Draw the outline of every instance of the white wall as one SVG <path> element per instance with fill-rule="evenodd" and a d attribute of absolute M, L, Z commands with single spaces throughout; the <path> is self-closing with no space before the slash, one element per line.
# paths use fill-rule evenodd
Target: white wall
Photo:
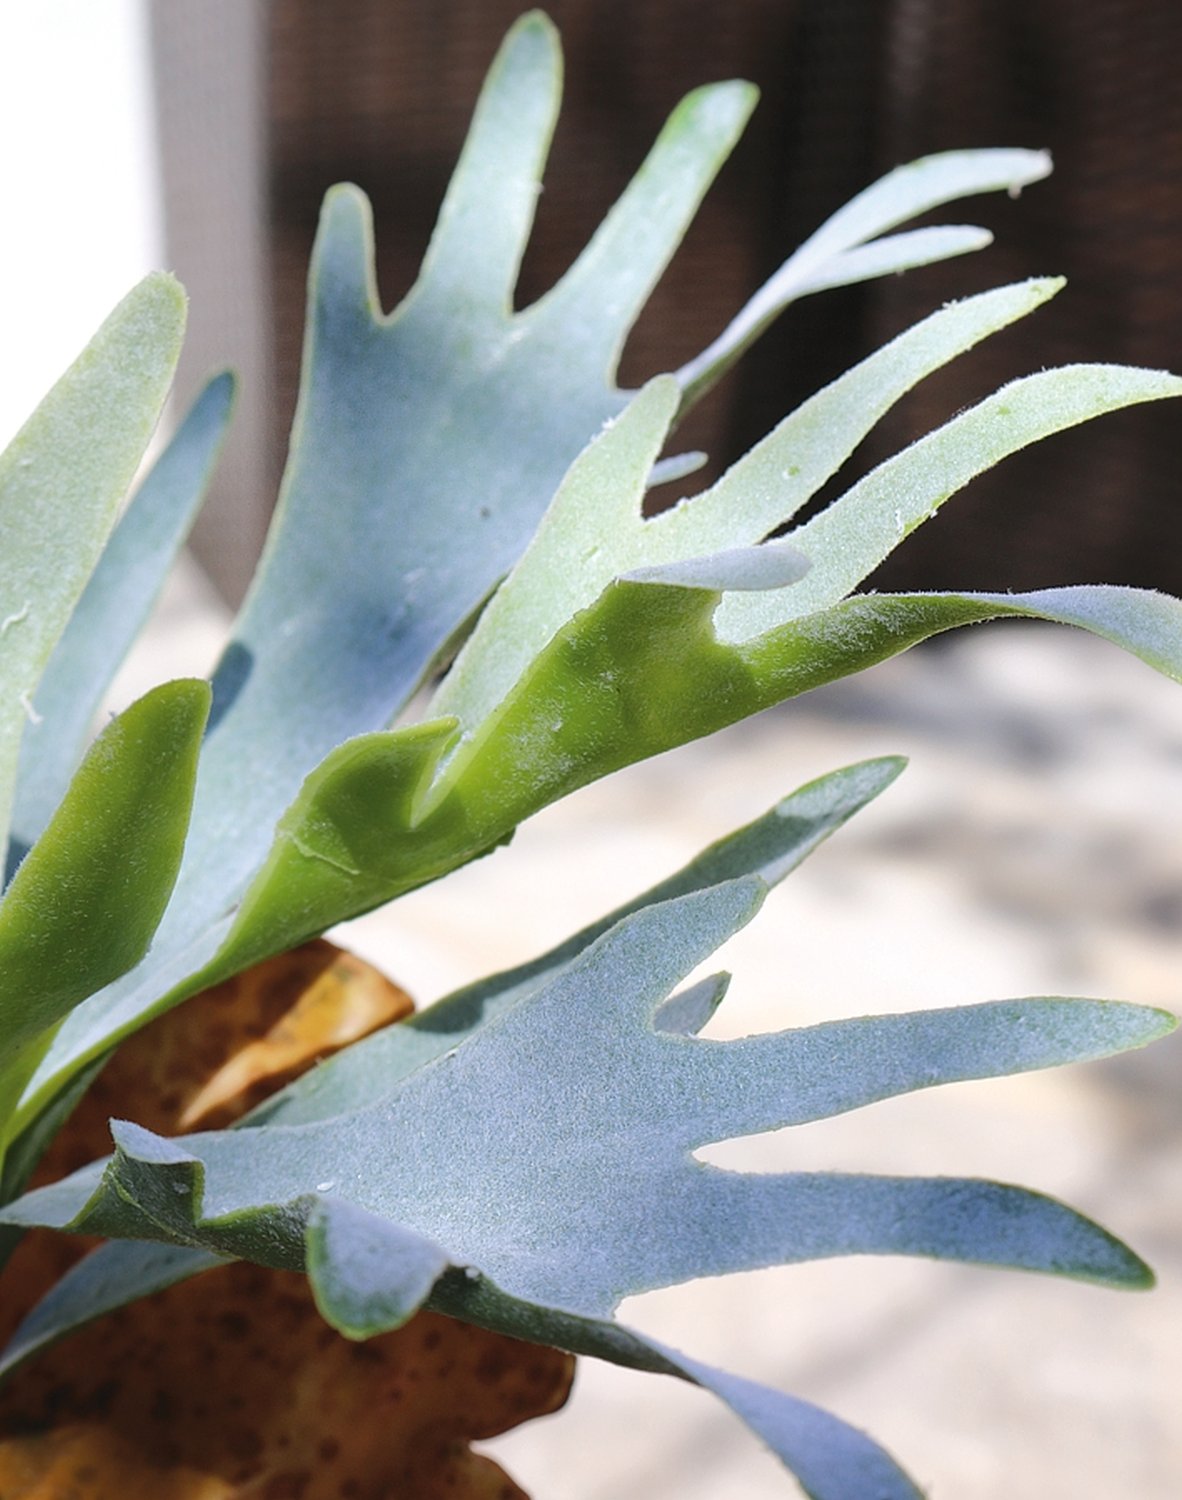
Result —
<path fill-rule="evenodd" d="M 162 238 L 157 205 L 143 0 L 38 0 L 0 5 L 0 445 L 5 444 L 114 305 L 143 273 L 162 262 Z"/>

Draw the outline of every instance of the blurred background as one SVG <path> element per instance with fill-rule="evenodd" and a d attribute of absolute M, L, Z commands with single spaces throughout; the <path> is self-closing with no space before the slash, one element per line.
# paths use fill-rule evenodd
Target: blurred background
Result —
<path fill-rule="evenodd" d="M 1051 147 L 1056 173 L 1016 201 L 985 199 L 943 215 L 989 224 L 998 242 L 979 256 L 807 301 L 792 310 L 694 418 L 687 444 L 709 449 L 714 474 L 804 397 L 940 301 L 1025 275 L 1066 272 L 1071 287 L 1047 309 L 923 384 L 854 458 L 859 471 L 1012 375 L 1082 357 L 1182 368 L 1182 6 L 1159 0 L 551 0 L 567 51 L 566 99 L 519 298 L 526 303 L 557 279 L 640 161 L 668 112 L 691 86 L 734 75 L 760 84 L 762 105 L 630 343 L 623 378 L 632 383 L 697 353 L 794 246 L 852 194 L 896 163 L 951 146 Z M 738 978 L 719 1025 L 733 1033 L 836 1015 L 1027 993 L 1111 994 L 1180 1009 L 1182 696 L 1099 642 L 1013 626 L 928 649 L 564 802 L 523 831 L 512 849 L 355 926 L 346 937 L 424 999 L 562 936 L 648 882 L 810 776 L 871 753 L 904 751 L 914 762 L 904 781 L 796 876 L 733 955 Z M 193 298 L 180 397 L 225 363 L 243 376 L 234 434 L 186 567 L 127 683 L 209 667 L 265 534 L 294 401 L 306 263 L 320 197 L 333 181 L 357 180 L 374 200 L 383 302 L 392 307 L 411 283 L 486 66 L 521 3 L 478 0 L 42 0 L 0 9 L 0 138 L 8 220 L 0 282 L 0 437 L 6 440 L 120 295 L 152 265 L 175 268 Z M 1158 1266 L 1162 1288 L 1140 1298 L 962 1268 L 840 1261 L 647 1297 L 627 1314 L 668 1341 L 831 1406 L 885 1440 L 935 1496 L 1171 1500 L 1182 1490 L 1182 1231 L 1182 1048 L 1172 1043 L 1113 1064 L 895 1102 L 786 1140 L 743 1143 L 746 1163 L 987 1174 L 1034 1183 L 1100 1217 Z M 874 581 L 878 586 L 1015 588 L 1103 580 L 1182 591 L 1178 410 L 1167 403 L 1121 413 L 1011 459 L 918 533 Z M 496 1445 L 536 1500 L 784 1495 L 792 1486 L 707 1399 L 660 1382 L 588 1365 L 569 1412 Z"/>
<path fill-rule="evenodd" d="M 1166 0 L 749 0 L 737 7 L 710 0 L 553 0 L 568 52 L 566 101 L 519 299 L 529 302 L 572 260 L 684 91 L 708 79 L 741 75 L 761 86 L 762 104 L 633 338 L 623 377 L 636 382 L 697 352 L 795 245 L 851 195 L 894 164 L 937 149 L 986 144 L 1050 147 L 1058 163 L 1053 178 L 1016 202 L 986 198 L 971 211 L 999 235 L 991 251 L 921 273 L 806 300 L 765 339 L 687 433 L 722 466 L 813 390 L 940 301 L 1010 277 L 1061 271 L 1072 289 L 1041 314 L 922 385 L 866 448 L 869 463 L 1015 373 L 1079 357 L 1176 366 L 1182 335 L 1177 249 L 1182 218 L 1182 93 L 1176 86 L 1182 11 Z M 391 307 L 411 283 L 485 68 L 521 0 L 168 0 L 51 0 L 35 7 L 6 7 L 1 59 L 11 209 L 25 232 L 7 237 L 14 268 L 2 295 L 9 341 L 29 333 L 48 379 L 86 328 L 145 266 L 166 259 L 191 289 L 193 317 L 182 387 L 190 391 L 210 366 L 231 361 L 245 377 L 235 442 L 194 547 L 226 596 L 240 595 L 262 536 L 294 399 L 307 255 L 323 190 L 343 178 L 361 182 L 375 203 L 382 295 Z M 892 585 L 1022 587 L 1105 578 L 1178 590 L 1182 572 L 1173 538 L 1176 412 L 1149 406 L 1035 449 L 975 486 L 939 526 L 920 533 L 883 578 Z M 0 386 L 0 422 L 22 393 Z M 48 306 L 64 331 L 50 336 Z M 1001 545 L 1019 527 L 1021 546 Z"/>

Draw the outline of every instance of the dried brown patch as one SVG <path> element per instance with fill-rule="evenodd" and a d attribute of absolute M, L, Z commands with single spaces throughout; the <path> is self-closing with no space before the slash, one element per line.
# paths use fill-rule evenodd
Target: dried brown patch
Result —
<path fill-rule="evenodd" d="M 425 1312 L 394 1333 L 358 1344 L 339 1337 L 320 1320 L 303 1277 L 239 1263 L 210 1272 L 111 1314 L 31 1361 L 0 1391 L 0 1497 L 4 1500 L 386 1500 L 525 1500 L 522 1493 L 493 1461 L 472 1453 L 468 1446 L 563 1405 L 574 1365 L 568 1357 Z M 163 1134 L 225 1124 L 332 1051 L 411 1011 L 409 998 L 374 969 L 322 940 L 263 964 L 170 1012 L 129 1040 L 104 1072 L 46 1158 L 38 1178 L 48 1181 L 109 1150 L 108 1118 L 126 1115 Z M 3 1324 L 9 1329 L 87 1245 L 80 1239 L 37 1232 L 26 1236 L 3 1275 Z"/>

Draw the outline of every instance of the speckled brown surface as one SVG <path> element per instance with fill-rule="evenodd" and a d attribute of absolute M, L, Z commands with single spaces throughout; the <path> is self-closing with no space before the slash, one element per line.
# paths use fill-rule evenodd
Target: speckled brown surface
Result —
<path fill-rule="evenodd" d="M 470 1451 L 469 1440 L 487 1438 L 561 1403 L 568 1383 L 567 1361 L 551 1351 L 524 1345 L 426 1313 L 396 1333 L 361 1344 L 347 1342 L 321 1321 L 301 1277 L 236 1263 L 114 1314 L 31 1365 L 13 1381 L 0 1408 L 7 1437 L 0 1443 L 0 1492 L 6 1500 L 153 1500 L 161 1494 L 181 1500 L 282 1500 L 380 1500 L 398 1494 L 422 1500 L 510 1500 L 523 1495 L 498 1466 Z"/>
<path fill-rule="evenodd" d="M 321 1321 L 303 1277 L 237 1263 L 210 1272 L 112 1314 L 28 1363 L 0 1392 L 0 1500 L 387 1500 L 516 1500 L 524 1494 L 498 1465 L 467 1446 L 563 1404 L 573 1365 L 567 1357 L 425 1313 L 397 1332 L 361 1344 L 345 1340 Z M 368 965 L 324 941 L 311 943 L 202 995 L 139 1033 L 117 1054 L 60 1137 L 39 1174 L 45 1181 L 108 1149 L 107 1118 L 127 1113 L 157 1131 L 222 1125 L 321 1056 L 411 1009 L 407 995 Z M 30 1233 L 1 1277 L 4 1332 L 84 1247 L 84 1241 Z"/>

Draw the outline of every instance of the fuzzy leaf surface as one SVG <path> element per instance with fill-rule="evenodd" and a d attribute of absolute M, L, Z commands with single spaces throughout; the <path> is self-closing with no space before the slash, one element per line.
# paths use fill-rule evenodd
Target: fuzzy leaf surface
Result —
<path fill-rule="evenodd" d="M 886 232 L 931 209 L 979 193 L 1003 190 L 1013 194 L 1050 174 L 1051 160 L 1046 152 L 1011 149 L 942 152 L 896 168 L 850 200 L 793 253 L 712 344 L 678 371 L 678 380 L 689 400 L 696 399 L 716 382 L 785 307 L 806 294 L 916 267 L 987 246 L 993 238 L 981 228 L 945 225 L 891 236 Z"/>
<path fill-rule="evenodd" d="M 1061 288 L 1062 281 L 1045 279 L 1004 287 L 949 305 L 912 327 L 801 405 L 706 491 L 646 520 L 641 511 L 646 474 L 666 438 L 677 408 L 676 384 L 667 376 L 654 380 L 572 466 L 524 556 L 490 603 L 433 700 L 434 713 L 455 715 L 471 735 L 562 625 L 593 602 L 611 581 L 644 568 L 705 558 L 730 549 L 753 546 L 788 521 L 840 467 L 891 406 L 919 381 L 985 338 L 1034 311 Z"/>
<path fill-rule="evenodd" d="M 904 766 L 900 758 L 888 757 L 832 772 L 788 795 L 763 816 L 712 845 L 675 874 L 532 961 L 464 987 L 394 1026 L 387 1026 L 323 1062 L 254 1110 L 242 1125 L 253 1128 L 273 1122 L 291 1125 L 329 1118 L 383 1098 L 392 1082 L 436 1059 L 554 977 L 623 918 L 648 906 L 753 874 L 770 886 L 779 882 L 839 826 L 893 782 Z M 25 1321 L 0 1361 L 0 1374 L 79 1325 L 208 1266 L 208 1253 L 118 1240 L 101 1247 L 70 1271 Z M 727 976 L 716 976 L 679 992 L 656 1011 L 656 1029 L 691 1034 L 699 1031 L 725 994 Z"/>
<path fill-rule="evenodd" d="M 79 1066 L 206 979 L 230 926 L 233 908 L 266 859 L 280 818 L 318 765 L 350 739 L 384 729 L 521 552 L 570 462 L 627 398 L 612 384 L 613 356 L 751 111 L 753 92 L 743 84 L 700 89 L 679 106 L 630 188 L 558 289 L 534 307 L 516 313 L 510 299 L 528 235 L 559 98 L 560 56 L 553 26 L 534 13 L 514 26 L 493 65 L 419 280 L 394 314 L 383 316 L 376 296 L 369 203 L 353 186 L 333 189 L 326 201 L 310 277 L 310 312 L 300 401 L 279 508 L 259 572 L 215 679 L 210 731 L 202 757 L 189 842 L 173 899 L 146 964 L 87 1003 L 57 1039 L 24 1103 L 28 1123 Z M 431 877 L 426 862 L 410 883 Z"/>
<path fill-rule="evenodd" d="M 13 816 L 13 851 L 19 859 L 40 834 L 63 795 L 81 756 L 105 691 L 147 617 L 206 492 L 230 416 L 234 388 L 233 377 L 223 373 L 207 385 L 140 486 L 112 534 L 39 681 L 33 705 L 38 717 L 25 728 Z"/>
<path fill-rule="evenodd" d="M 792 593 L 737 596 L 727 599 L 718 614 L 718 632 L 723 639 L 740 640 L 764 633 L 780 623 L 822 610 L 847 596 L 917 527 L 932 518 L 944 502 L 980 474 L 1028 445 L 1102 415 L 1133 405 L 1182 396 L 1182 378 L 1160 371 L 1105 365 L 1076 365 L 1047 370 L 1013 381 L 879 466 L 838 500 L 790 533 L 790 540 L 812 563 L 807 576 Z"/>
<path fill-rule="evenodd" d="M 120 303 L 76 361 L 37 408 L 0 459 L 0 524 L 4 539 L 4 562 L 0 577 L 0 844 L 6 846 L 21 740 L 41 674 L 97 562 L 160 413 L 178 356 L 185 311 L 183 291 L 171 276 L 155 274 L 145 279 Z"/>
<path fill-rule="evenodd" d="M 145 1239 L 309 1272 L 322 1313 L 355 1337 L 399 1326 L 420 1302 L 520 1336 L 683 1376 L 713 1388 L 755 1427 L 818 1497 L 853 1497 L 850 1476 L 871 1464 L 887 1495 L 915 1495 L 900 1472 L 862 1436 L 792 1400 L 680 1359 L 609 1321 L 617 1302 L 630 1293 L 700 1276 L 837 1254 L 906 1253 L 1017 1266 L 1126 1285 L 1145 1284 L 1147 1268 L 1114 1237 L 1060 1204 L 1024 1190 L 974 1180 L 887 1178 L 816 1172 L 750 1176 L 703 1166 L 690 1153 L 708 1142 L 817 1119 L 919 1088 L 1054 1065 L 1142 1044 L 1171 1027 L 1162 1012 L 1095 1001 L 1035 999 L 830 1023 L 732 1042 L 714 1042 L 652 1025 L 669 992 L 757 910 L 767 886 L 755 877 L 706 886 L 627 915 L 544 982 L 445 1052 L 399 1079 L 381 1070 L 363 1107 L 306 1124 L 198 1134 L 171 1142 L 131 1124 L 115 1124 L 115 1158 L 8 1206 L 3 1220 Z"/>
<path fill-rule="evenodd" d="M 346 739 L 385 728 L 519 556 L 569 464 L 626 397 L 614 387 L 605 337 L 622 338 L 744 125 L 753 98 L 746 86 L 722 85 L 698 91 L 678 108 L 624 199 L 549 300 L 517 313 L 511 302 L 517 266 L 526 244 L 559 98 L 560 54 L 552 26 L 536 14 L 515 25 L 493 65 L 417 284 L 391 316 L 382 314 L 374 284 L 371 212 L 362 194 L 350 185 L 333 189 L 327 197 L 310 275 L 310 313 L 300 399 L 277 517 L 256 579 L 215 680 L 215 707 L 194 816 L 194 838 L 178 894 L 187 922 L 223 908 L 262 863 L 276 822 L 313 768 Z"/>
<path fill-rule="evenodd" d="M 382 314 L 375 285 L 369 204 L 355 187 L 336 188 L 327 198 L 312 266 L 303 382 L 280 503 L 260 570 L 215 678 L 213 714 L 198 776 L 191 830 L 173 898 L 145 963 L 82 1005 L 65 1023 L 21 1101 L 21 1127 L 28 1130 L 76 1071 L 163 1009 L 239 967 L 323 928 L 326 911 L 347 917 L 473 858 L 508 837 L 512 826 L 484 817 L 471 827 L 462 797 L 426 816 L 429 785 L 454 746 L 439 726 L 393 746 L 382 733 L 431 668 L 454 648 L 487 598 L 520 557 L 563 476 L 594 434 L 627 405 L 614 380 L 621 345 L 752 109 L 754 91 L 734 82 L 696 90 L 677 107 L 646 160 L 568 273 L 533 306 L 514 310 L 513 293 L 558 105 L 561 58 L 552 26 L 536 14 L 513 27 L 492 68 L 417 283 L 392 315 Z M 1040 152 L 962 152 L 888 176 L 822 229 L 776 291 L 699 373 L 711 380 L 794 294 L 962 252 L 984 242 L 981 232 L 960 227 L 881 236 L 910 216 L 974 192 L 1019 187 L 1048 170 Z M 744 540 L 699 546 L 688 534 L 633 561 L 629 570 L 678 565 L 672 577 L 760 586 L 799 572 L 786 547 L 776 559 L 743 553 L 761 536 L 753 521 Z M 357 881 L 339 837 L 345 818 L 334 800 L 368 785 L 385 841 L 360 839 L 376 864 Z M 1027 310 L 1053 289 L 1049 282 L 1004 295 L 960 347 Z M 895 393 L 952 354 L 951 331 L 954 316 Z M 703 388 L 664 380 L 658 404 L 684 406 Z M 270 898 L 282 868 L 292 898 L 282 913 Z"/>
<path fill-rule="evenodd" d="M 209 705 L 209 686 L 200 682 L 173 682 L 154 689 L 113 720 L 91 747 L 56 813 L 14 877 L 0 905 L 0 1027 L 5 1053 L 2 1090 L 9 1105 L 13 1088 L 27 1078 L 29 1051 L 83 999 L 131 968 L 146 953 L 177 875 L 189 818 L 198 750 Z"/>
<path fill-rule="evenodd" d="M 589 1315 L 605 1315 L 626 1295 L 698 1276 L 836 1254 L 907 1253 L 1017 1265 L 1102 1280 L 1142 1282 L 1144 1266 L 1109 1236 L 1051 1201 L 987 1183 L 861 1178 L 820 1172 L 751 1177 L 700 1166 L 689 1153 L 732 1136 L 802 1124 L 933 1084 L 1025 1071 L 1142 1045 L 1173 1024 L 1162 1012 L 1087 1000 L 1026 1000 L 848 1021 L 723 1044 L 652 1029 L 650 1017 L 675 984 L 754 913 L 766 887 L 740 879 L 627 916 L 546 985 L 360 1109 L 301 1125 L 163 1139 L 130 1124 L 114 1126 L 118 1148 L 96 1195 L 87 1176 L 37 1191 L 3 1212 L 10 1222 L 45 1221 L 112 1236 L 154 1237 L 275 1264 L 304 1267 L 309 1219 L 343 1204 L 445 1249 L 452 1265 L 475 1265 L 513 1295 Z M 390 1274 L 417 1250 L 401 1256 L 389 1242 Z M 337 1284 L 349 1284 L 348 1266 L 334 1260 Z M 645 1231 L 656 1217 L 664 1225 L 660 1237 Z"/>
<path fill-rule="evenodd" d="M 483 815 L 510 825 L 552 801 L 621 767 L 725 727 L 774 704 L 867 668 L 943 631 L 998 618 L 1031 618 L 1077 626 L 1110 640 L 1173 679 L 1182 681 L 1182 602 L 1150 591 L 1090 585 L 1017 594 L 858 595 L 739 644 L 718 640 L 713 619 L 721 596 L 715 591 L 621 581 L 559 634 L 466 750 L 451 762 L 449 799 L 460 799 L 472 825 Z"/>

